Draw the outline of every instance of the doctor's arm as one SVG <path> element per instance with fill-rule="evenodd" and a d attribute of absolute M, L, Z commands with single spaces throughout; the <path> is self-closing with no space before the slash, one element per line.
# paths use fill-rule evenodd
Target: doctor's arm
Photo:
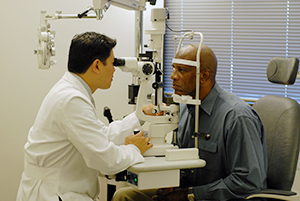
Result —
<path fill-rule="evenodd" d="M 108 126 L 102 125 L 105 126 L 105 131 L 107 134 L 109 138 L 109 140 L 119 145 L 124 144 L 124 141 L 127 136 L 132 134 L 135 128 L 136 129 L 141 130 L 141 125 L 143 122 L 138 119 L 135 113 L 136 112 L 133 112 L 125 117 L 123 120 L 118 120 L 111 122 Z M 149 104 L 144 106 L 143 105 L 143 110 L 144 114 L 154 116 L 159 116 L 163 115 L 163 112 L 158 113 L 154 114 L 152 112 L 154 104 Z M 100 124 L 104 124 L 103 123 L 99 121 Z"/>
<path fill-rule="evenodd" d="M 88 101 L 81 97 L 70 97 L 70 100 L 65 100 L 65 103 L 63 103 L 60 117 L 61 127 L 67 135 L 69 141 L 73 144 L 83 157 L 88 167 L 94 169 L 98 170 L 103 174 L 115 174 L 123 170 L 136 163 L 145 161 L 143 157 L 140 153 L 141 152 L 137 146 L 131 144 L 125 145 L 125 137 L 133 133 L 132 125 L 139 125 L 138 120 L 134 120 L 137 118 L 128 118 L 124 124 L 118 128 L 118 126 L 114 126 L 114 132 L 122 132 L 123 138 L 123 145 L 117 145 L 110 141 L 107 131 L 108 127 L 98 120 L 93 105 Z M 146 139 L 140 138 L 139 140 L 143 141 L 145 147 L 148 145 Z"/>

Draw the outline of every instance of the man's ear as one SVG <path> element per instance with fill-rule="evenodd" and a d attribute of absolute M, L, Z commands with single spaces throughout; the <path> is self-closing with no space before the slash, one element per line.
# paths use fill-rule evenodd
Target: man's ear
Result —
<path fill-rule="evenodd" d="M 209 80 L 210 78 L 211 73 L 209 69 L 206 69 L 200 72 L 200 82 L 203 83 Z"/>
<path fill-rule="evenodd" d="M 99 59 L 95 59 L 93 63 L 92 63 L 90 67 L 91 67 L 92 71 L 97 74 L 99 74 L 100 73 L 102 68 L 100 68 L 104 65 L 103 64 Z"/>

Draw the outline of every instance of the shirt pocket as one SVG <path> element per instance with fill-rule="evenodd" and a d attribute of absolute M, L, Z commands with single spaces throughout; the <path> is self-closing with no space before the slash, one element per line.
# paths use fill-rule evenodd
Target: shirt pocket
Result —
<path fill-rule="evenodd" d="M 198 145 L 199 149 L 203 151 L 205 151 L 211 153 L 216 153 L 218 149 L 218 145 L 217 142 L 210 140 L 204 140 L 200 139 Z"/>

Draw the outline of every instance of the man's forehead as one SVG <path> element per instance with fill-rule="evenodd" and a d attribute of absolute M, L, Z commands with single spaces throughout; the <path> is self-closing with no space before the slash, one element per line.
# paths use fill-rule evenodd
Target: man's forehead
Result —
<path fill-rule="evenodd" d="M 183 68 L 195 68 L 195 66 L 186 65 L 182 64 L 174 63 L 172 65 L 173 67 L 177 67 L 178 69 L 178 67 Z"/>

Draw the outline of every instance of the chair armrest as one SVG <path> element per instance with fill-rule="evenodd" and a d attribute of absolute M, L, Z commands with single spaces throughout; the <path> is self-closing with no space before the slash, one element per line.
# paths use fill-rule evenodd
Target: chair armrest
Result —
<path fill-rule="evenodd" d="M 258 198 L 269 198 L 283 200 L 295 201 L 299 201 L 300 200 L 299 196 L 296 192 L 290 191 L 281 190 L 273 189 L 264 189 L 259 192 L 260 193 L 254 194 L 253 194 L 245 198 L 245 199 Z"/>
<path fill-rule="evenodd" d="M 278 195 L 289 196 L 295 195 L 298 193 L 291 191 L 282 190 L 272 189 L 264 189 L 260 191 L 259 194 L 274 194 Z"/>

